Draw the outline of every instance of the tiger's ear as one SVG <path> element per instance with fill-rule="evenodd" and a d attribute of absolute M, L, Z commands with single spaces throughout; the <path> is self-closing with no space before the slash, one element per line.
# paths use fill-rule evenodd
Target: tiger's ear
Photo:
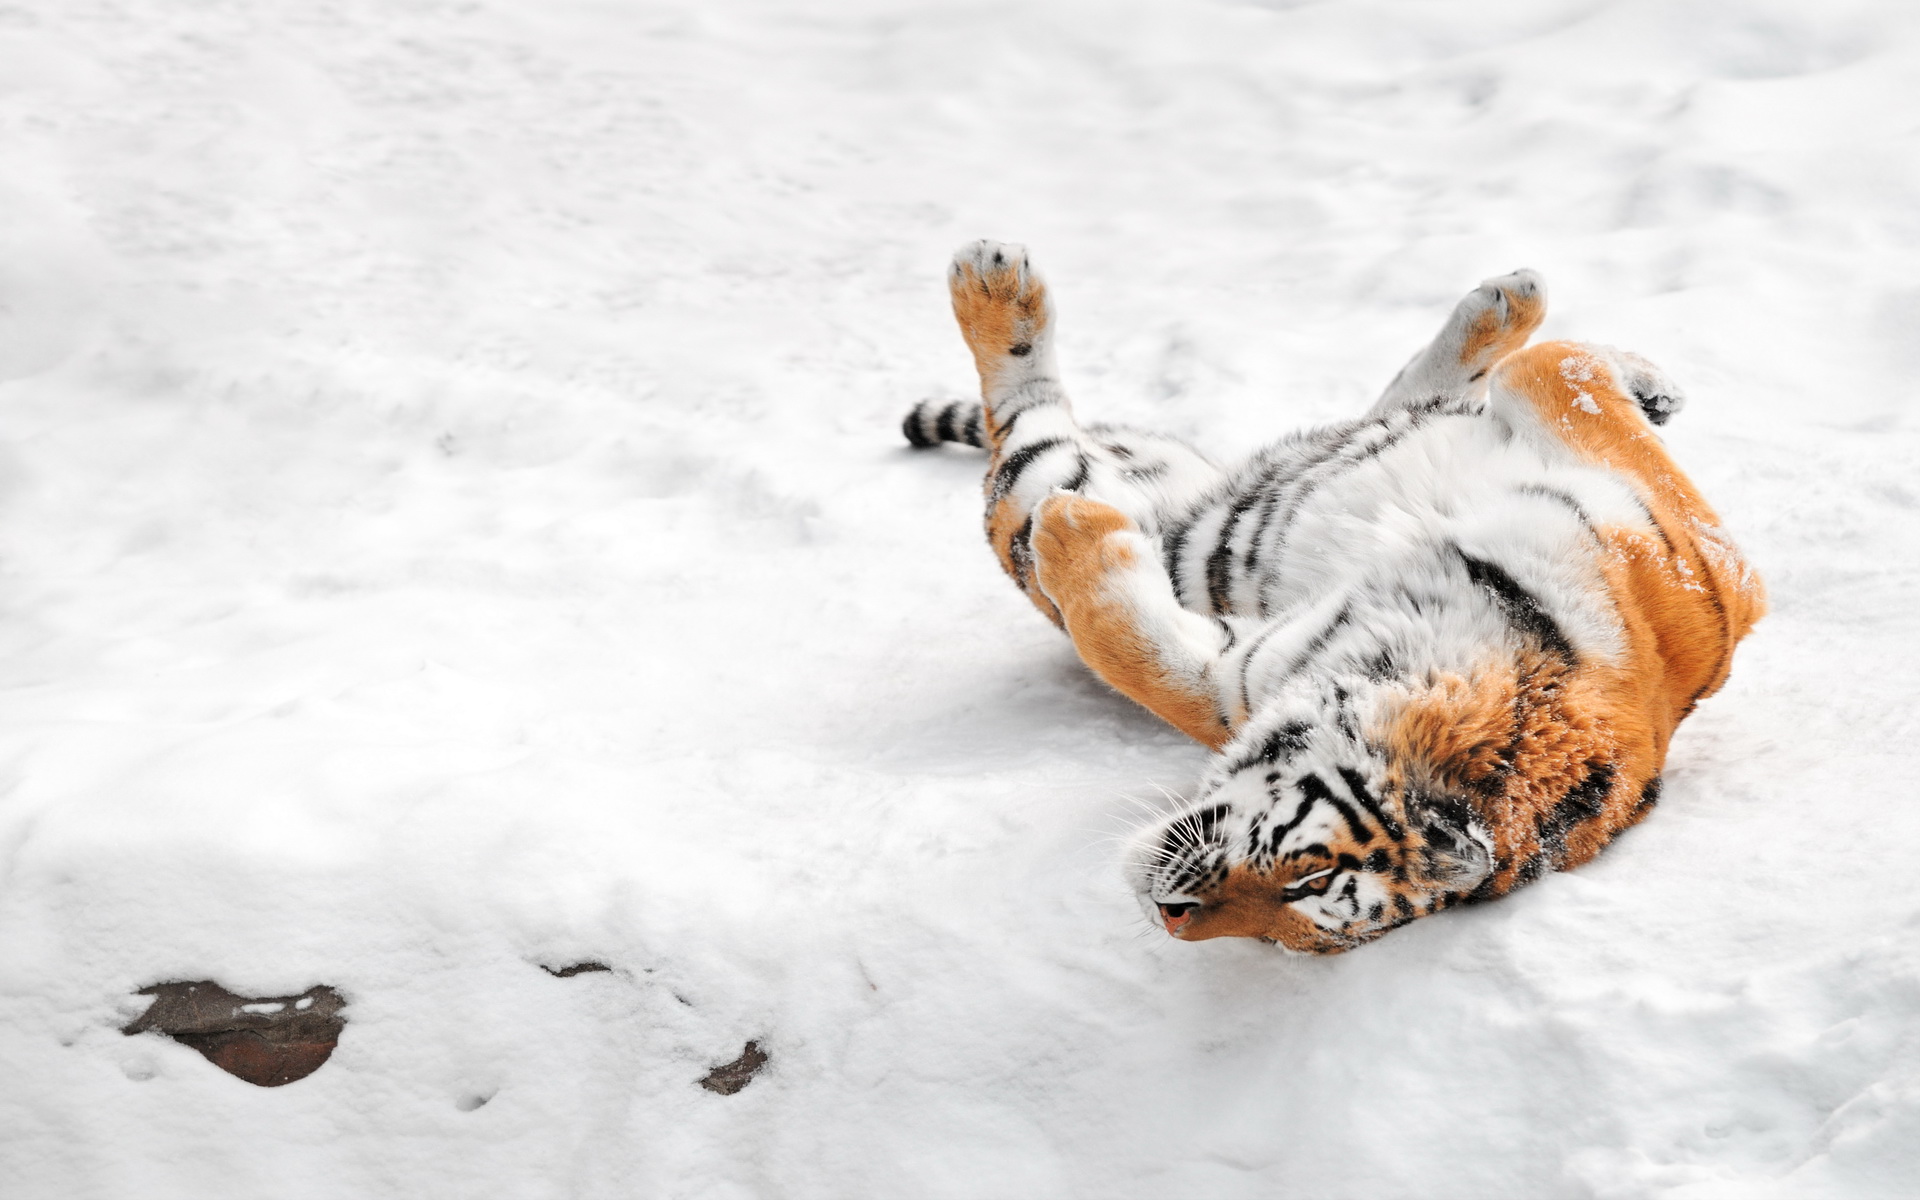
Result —
<path fill-rule="evenodd" d="M 1492 874 L 1493 860 L 1490 838 L 1474 819 L 1471 808 L 1461 800 L 1417 794 L 1409 795 L 1406 809 L 1410 824 L 1422 835 L 1421 860 L 1425 883 L 1450 893 L 1470 892 Z"/>

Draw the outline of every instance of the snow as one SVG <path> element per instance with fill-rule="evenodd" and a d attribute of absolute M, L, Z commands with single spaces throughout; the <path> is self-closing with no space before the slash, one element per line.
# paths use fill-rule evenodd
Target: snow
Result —
<path fill-rule="evenodd" d="M 1920 883 L 1914 880 L 1920 463 L 1920 12 L 1905 4 L 1577 0 L 957 4 L 367 0 L 262 4 L 47 0 L 0 7 L 0 780 L 0 1161 L 11 1197 L 1190 1196 L 1898 1197 L 1920 1190 Z M 1363 408 L 1460 295 L 1489 274 L 1531 265 L 1554 291 L 1545 337 L 1602 340 L 1647 354 L 1691 395 L 1664 436 L 1766 576 L 1774 611 L 1675 742 L 1662 809 L 1589 867 L 1323 961 L 1245 943 L 1174 944 L 1147 927 L 1119 877 L 1114 838 L 1199 776 L 1204 753 L 1100 687 L 997 570 L 978 533 L 978 456 L 904 449 L 897 420 L 918 398 L 967 393 L 971 366 L 945 307 L 945 256 L 979 235 L 1027 242 L 1060 304 L 1063 366 L 1084 413 L 1187 435 L 1222 455 Z M 309 1079 L 259 1090 L 159 1036 L 122 1037 L 145 984 L 186 978 L 269 998 L 331 983 L 349 999 L 340 1049 Z M 695 1086 L 753 1039 L 772 1062 L 736 1096 Z M 540 968 L 590 960 L 615 968 L 561 979 Z"/>

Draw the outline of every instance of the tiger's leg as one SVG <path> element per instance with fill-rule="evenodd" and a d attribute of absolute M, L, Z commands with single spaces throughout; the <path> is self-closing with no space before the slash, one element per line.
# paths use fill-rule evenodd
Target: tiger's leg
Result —
<path fill-rule="evenodd" d="M 1578 459 L 1624 473 L 1638 483 L 1647 500 L 1664 514 L 1679 519 L 1717 525 L 1719 520 L 1703 497 L 1671 458 L 1650 426 L 1662 424 L 1685 403 L 1682 393 L 1645 359 L 1609 347 L 1569 342 L 1550 342 L 1533 346 L 1504 360 L 1493 376 L 1489 411 L 1572 451 Z"/>
<path fill-rule="evenodd" d="M 1722 530 L 1715 511 L 1669 455 L 1653 429 L 1681 406 L 1681 393 L 1642 357 L 1598 346 L 1553 341 L 1508 356 L 1495 371 L 1490 392 L 1490 412 L 1552 449 L 1566 451 L 1583 464 L 1617 473 L 1634 486 L 1643 512 L 1601 522 L 1595 531 L 1611 549 L 1607 567 L 1617 606 L 1630 630 L 1644 629 L 1641 647 L 1650 657 L 1636 668 L 1658 681 L 1674 724 L 1725 680 L 1733 646 L 1765 611 L 1761 583 Z"/>
<path fill-rule="evenodd" d="M 1546 292 L 1543 280 L 1534 271 L 1524 269 L 1486 281 L 1460 301 L 1436 337 L 1402 369 L 1368 413 L 1375 417 L 1393 409 L 1431 399 L 1454 400 L 1485 390 L 1487 373 L 1504 357 L 1520 348 L 1546 315 Z"/>
<path fill-rule="evenodd" d="M 1181 607 L 1153 542 L 1119 509 L 1082 496 L 1059 492 L 1038 505 L 1032 541 L 1038 586 L 1057 608 L 1082 660 L 1110 685 L 1199 742 L 1218 750 L 1232 734 L 1212 668 L 1231 641 L 1224 626 Z"/>
<path fill-rule="evenodd" d="M 1052 310 L 1045 285 L 1021 247 L 983 241 L 964 246 L 953 261 L 949 281 L 955 314 L 979 372 L 982 396 L 981 429 L 990 458 L 985 484 L 987 537 L 1005 569 L 1041 612 L 1060 625 L 1062 615 L 1035 580 L 1032 546 L 1035 506 L 1057 490 L 1078 492 L 1109 504 L 1150 535 L 1220 478 L 1206 458 L 1174 439 L 1122 430 L 1081 427 L 1059 380 L 1053 345 Z M 906 433 L 913 442 L 946 440 L 941 421 L 958 432 L 968 428 L 963 411 L 943 409 L 930 423 L 919 409 L 907 419 Z"/>

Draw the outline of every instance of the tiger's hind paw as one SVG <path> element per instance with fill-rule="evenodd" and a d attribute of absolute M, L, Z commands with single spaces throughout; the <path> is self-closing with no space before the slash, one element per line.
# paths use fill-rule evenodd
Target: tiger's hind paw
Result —
<path fill-rule="evenodd" d="M 1686 405 L 1685 393 L 1657 367 L 1646 359 L 1634 353 L 1616 350 L 1611 352 L 1616 377 L 1622 389 L 1630 395 L 1652 425 L 1663 425 Z"/>
<path fill-rule="evenodd" d="M 963 247 L 955 255 L 949 271 L 949 285 L 955 315 L 984 381 L 1046 357 L 1051 322 L 1051 307 L 1045 282 L 1032 267 L 1025 247 L 980 240 Z"/>

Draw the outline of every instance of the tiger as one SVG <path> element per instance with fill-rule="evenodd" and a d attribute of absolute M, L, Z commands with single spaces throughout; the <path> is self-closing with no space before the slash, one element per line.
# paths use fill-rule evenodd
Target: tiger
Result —
<path fill-rule="evenodd" d="M 1597 344 L 1527 341 L 1546 316 L 1546 285 L 1529 269 L 1491 278 L 1469 293 L 1362 416 L 1293 434 L 1226 468 L 1174 436 L 1078 421 L 1060 381 L 1050 291 L 1022 246 L 979 240 L 960 249 L 947 272 L 952 307 L 979 376 L 981 401 L 922 401 L 902 427 L 912 447 L 964 444 L 986 450 L 986 538 L 1006 574 L 1104 682 L 1213 752 L 1195 794 L 1128 840 L 1123 871 L 1150 921 L 1181 942 L 1244 936 L 1302 954 L 1340 954 L 1427 915 L 1503 896 L 1547 873 L 1581 866 L 1657 804 L 1668 746 L 1678 724 L 1727 680 L 1734 647 L 1766 610 L 1761 581 L 1654 431 L 1684 407 L 1684 393 L 1643 357 Z"/>

